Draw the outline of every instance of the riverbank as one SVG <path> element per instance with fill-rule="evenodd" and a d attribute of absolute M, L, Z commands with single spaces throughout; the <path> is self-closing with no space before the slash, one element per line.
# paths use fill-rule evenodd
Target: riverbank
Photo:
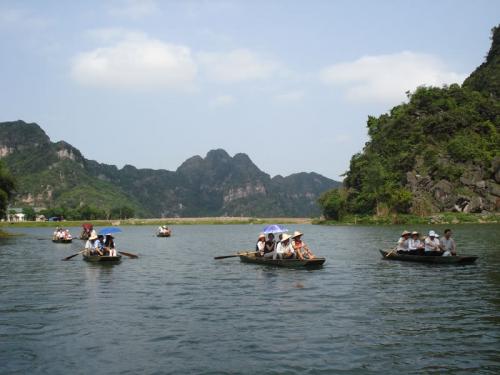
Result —
<path fill-rule="evenodd" d="M 311 224 L 313 219 L 307 218 L 264 218 L 242 217 L 201 217 L 199 218 L 163 218 L 141 219 L 111 220 L 98 220 L 76 221 L 44 222 L 35 222 L 31 221 L 19 222 L 0 222 L 0 227 L 8 228 L 9 227 L 35 227 L 80 226 L 84 223 L 90 222 L 95 226 L 99 227 L 117 225 L 123 226 L 132 225 L 218 225 L 241 224 L 256 224 L 260 225 L 271 224 Z"/>
<path fill-rule="evenodd" d="M 318 219 L 312 220 L 312 224 L 321 225 L 383 225 L 420 224 L 473 224 L 490 223 L 488 224 L 500 223 L 500 213 L 493 213 L 477 214 L 467 213 L 445 212 L 427 216 L 421 216 L 406 214 L 397 214 L 385 216 L 373 216 L 347 215 L 339 221 Z"/>
<path fill-rule="evenodd" d="M 135 225 L 205 225 L 255 224 L 257 225 L 276 224 L 294 224 L 299 225 L 304 224 L 327 225 L 390 225 L 413 224 L 459 224 L 500 223 L 500 213 L 477 214 L 465 213 L 446 212 L 427 216 L 420 216 L 405 214 L 397 214 L 386 216 L 373 216 L 347 215 L 339 221 L 307 218 L 265 218 L 243 217 L 211 217 L 189 218 L 160 218 L 142 219 L 108 220 L 71 221 L 51 222 L 35 222 L 31 221 L 21 222 L 0 222 L 0 227 L 7 229 L 10 227 L 53 227 L 62 226 L 69 227 L 80 226 L 84 223 L 90 222 L 97 227 L 118 225 L 122 226 Z M 0 238 L 3 232 L 0 229 Z M 4 235 L 8 235 L 4 231 Z"/>

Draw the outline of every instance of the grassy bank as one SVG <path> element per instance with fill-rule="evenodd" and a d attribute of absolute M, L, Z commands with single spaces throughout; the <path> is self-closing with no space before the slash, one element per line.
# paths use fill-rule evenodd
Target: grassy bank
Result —
<path fill-rule="evenodd" d="M 89 222 L 98 227 L 116 225 L 194 225 L 217 225 L 240 224 L 257 224 L 261 225 L 270 224 L 310 224 L 313 219 L 305 218 L 263 218 L 241 217 L 204 217 L 202 218 L 190 218 L 138 219 L 116 220 L 67 221 L 57 222 L 19 222 L 13 223 L 5 222 L 1 222 L 0 226 L 5 228 L 12 227 L 46 227 L 69 226 L 80 226 L 84 223 Z"/>
<path fill-rule="evenodd" d="M 339 221 L 329 220 L 322 220 L 318 219 L 312 221 L 313 224 L 326 225 L 369 225 L 414 224 L 455 224 L 500 223 L 500 213 L 476 214 L 467 213 L 445 212 L 427 216 L 421 216 L 405 214 L 396 214 L 385 216 L 371 216 L 349 215 L 346 216 Z"/>

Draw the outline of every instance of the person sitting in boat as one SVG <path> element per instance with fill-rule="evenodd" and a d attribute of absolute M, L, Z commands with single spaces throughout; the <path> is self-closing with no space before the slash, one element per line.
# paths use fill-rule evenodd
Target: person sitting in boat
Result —
<path fill-rule="evenodd" d="M 262 233 L 261 233 L 258 238 L 258 240 L 256 244 L 256 252 L 258 256 L 264 256 L 265 244 L 266 239 L 264 234 Z"/>
<path fill-rule="evenodd" d="M 264 257 L 272 257 L 276 246 L 276 242 L 274 239 L 274 234 L 270 233 L 269 232 L 267 241 L 265 242 L 264 253 Z"/>
<path fill-rule="evenodd" d="M 290 240 L 291 236 L 287 234 L 284 234 L 280 235 L 280 241 L 275 248 L 275 250 L 273 253 L 273 259 L 291 259 L 295 258 L 295 252 L 290 242 Z"/>
<path fill-rule="evenodd" d="M 104 236 L 102 235 L 98 235 L 94 242 L 94 246 L 95 252 L 99 254 L 100 255 L 104 255 Z"/>
<path fill-rule="evenodd" d="M 72 235 L 70 233 L 68 229 L 64 230 L 63 234 L 63 238 L 66 240 L 70 240 L 72 239 Z"/>
<path fill-rule="evenodd" d="M 95 234 L 91 234 L 87 241 L 86 240 L 85 249 L 89 256 L 90 255 L 102 255 L 102 253 L 99 253 L 99 249 L 96 249 L 95 244 L 95 242 L 97 239 L 98 238 L 96 234 L 94 233 Z"/>
<path fill-rule="evenodd" d="M 457 255 L 456 250 L 456 245 L 454 239 L 451 237 L 452 233 L 451 229 L 445 229 L 444 234 L 444 238 L 442 238 L 440 242 L 441 248 L 444 251 L 443 256 L 455 256 Z"/>
<path fill-rule="evenodd" d="M 439 239 L 439 235 L 432 230 L 431 229 L 428 236 L 425 240 L 425 244 L 424 249 L 425 250 L 424 255 L 429 256 L 440 256 L 442 255 L 441 246 Z"/>
<path fill-rule="evenodd" d="M 314 259 L 315 257 L 312 252 L 309 248 L 302 240 L 303 233 L 299 232 L 300 231 L 295 231 L 293 236 L 292 237 L 292 246 L 298 259 Z"/>
<path fill-rule="evenodd" d="M 407 253 L 408 253 L 409 249 L 409 240 L 411 233 L 410 231 L 404 230 L 399 239 L 397 243 L 397 245 L 396 250 L 398 254 Z"/>
<path fill-rule="evenodd" d="M 104 250 L 107 255 L 112 256 L 117 256 L 117 252 L 115 248 L 114 237 L 110 235 L 106 235 L 105 241 L 104 244 Z"/>
<path fill-rule="evenodd" d="M 424 250 L 424 245 L 422 242 L 419 238 L 419 234 L 416 230 L 411 233 L 411 237 L 408 241 L 408 254 L 413 255 L 422 255 Z"/>

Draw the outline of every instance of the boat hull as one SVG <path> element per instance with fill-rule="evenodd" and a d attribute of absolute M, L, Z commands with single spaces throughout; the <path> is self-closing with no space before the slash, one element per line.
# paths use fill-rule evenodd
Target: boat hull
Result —
<path fill-rule="evenodd" d="M 424 263 L 433 264 L 461 264 L 461 265 L 474 263 L 478 257 L 476 256 L 435 256 L 413 255 L 409 255 L 393 253 L 387 256 L 390 251 L 379 250 L 384 260 L 391 260 L 404 261 Z"/>
<path fill-rule="evenodd" d="M 170 237 L 171 235 L 171 233 L 168 233 L 164 234 L 157 234 L 157 237 Z"/>
<path fill-rule="evenodd" d="M 120 262 L 121 258 L 121 255 L 113 256 L 102 256 L 96 255 L 98 256 L 92 255 L 83 255 L 83 259 L 86 261 L 95 263 L 102 262 L 110 263 L 111 262 Z"/>
<path fill-rule="evenodd" d="M 321 267 L 325 263 L 326 259 L 324 258 L 319 258 L 303 260 L 295 259 L 272 259 L 260 257 L 256 257 L 252 252 L 248 254 L 239 254 L 240 260 L 245 263 L 250 263 L 259 264 L 277 267 L 298 268 L 316 268 Z"/>
<path fill-rule="evenodd" d="M 66 244 L 68 243 L 72 243 L 72 239 L 52 239 L 52 242 L 55 243 L 62 243 Z"/>

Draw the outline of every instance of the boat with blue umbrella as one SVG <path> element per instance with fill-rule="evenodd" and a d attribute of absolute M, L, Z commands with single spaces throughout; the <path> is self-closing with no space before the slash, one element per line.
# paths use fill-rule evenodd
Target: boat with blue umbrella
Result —
<path fill-rule="evenodd" d="M 284 233 L 288 231 L 289 230 L 282 225 L 278 224 L 272 224 L 265 227 L 264 226 L 263 233 L 266 234 L 271 234 L 269 233 L 275 234 L 280 233 Z"/>
<path fill-rule="evenodd" d="M 101 255 L 89 254 L 91 253 L 86 251 L 82 254 L 84 260 L 90 262 L 107 262 L 105 263 L 114 262 L 120 262 L 122 257 L 120 254 L 112 255 Z M 100 235 L 106 236 L 111 235 L 122 232 L 121 228 L 115 227 L 105 227 L 100 229 L 98 233 Z"/>

